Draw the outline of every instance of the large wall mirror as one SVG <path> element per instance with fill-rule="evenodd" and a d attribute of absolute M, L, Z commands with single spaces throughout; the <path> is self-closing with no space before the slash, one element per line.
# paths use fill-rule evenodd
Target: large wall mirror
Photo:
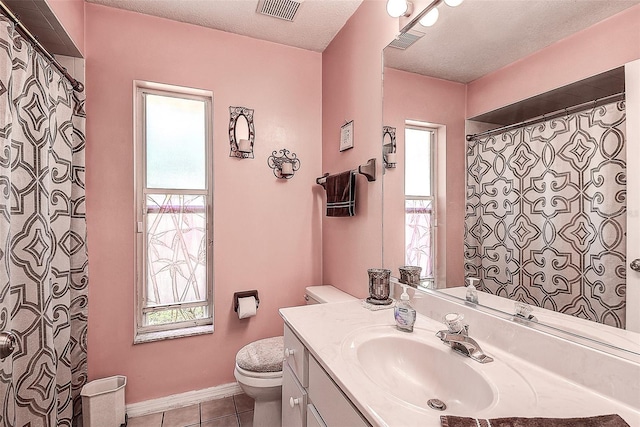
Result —
<path fill-rule="evenodd" d="M 457 7 L 429 2 L 428 8 L 438 5 L 439 20 L 428 28 L 417 23 L 383 50 L 383 126 L 396 128 L 396 168 L 386 169 L 383 178 L 383 264 L 397 276 L 400 265 L 422 266 L 421 288 L 465 300 L 468 278 L 478 278 L 479 305 L 500 311 L 528 325 L 563 331 L 635 356 L 640 355 L 640 299 L 634 289 L 640 288 L 640 273 L 628 268 L 634 258 L 640 258 L 640 246 L 628 236 L 640 236 L 639 213 L 628 211 L 628 204 L 639 203 L 640 191 L 627 189 L 627 182 L 638 182 L 634 174 L 640 174 L 640 161 L 627 157 L 629 146 L 638 147 L 638 117 L 627 117 L 629 102 L 640 103 L 640 64 L 637 60 L 579 78 L 571 67 L 548 88 L 514 100 L 514 78 L 498 90 L 489 86 L 486 92 L 496 107 L 483 111 L 477 82 L 491 73 L 523 60 L 557 42 L 636 6 L 640 1 L 489 1 L 467 0 Z M 537 86 L 535 69 L 519 82 Z M 558 56 L 545 55 L 546 61 L 563 61 Z M 593 61 L 606 52 L 593 51 Z"/>

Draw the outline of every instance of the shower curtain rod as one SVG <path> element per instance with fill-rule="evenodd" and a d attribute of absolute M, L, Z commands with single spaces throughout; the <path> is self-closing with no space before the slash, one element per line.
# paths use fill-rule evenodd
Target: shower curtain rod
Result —
<path fill-rule="evenodd" d="M 16 26 L 17 30 L 22 36 L 27 38 L 39 52 L 43 54 L 51 63 L 55 68 L 59 70 L 64 77 L 70 82 L 74 90 L 78 92 L 84 92 L 84 85 L 80 82 L 72 77 L 62 65 L 55 59 L 53 55 L 48 52 L 44 46 L 42 46 L 35 36 L 30 32 L 4 3 L 4 2 L 0 0 L 0 6 L 1 12 L 7 16 Z"/>
<path fill-rule="evenodd" d="M 480 137 L 494 135 L 514 128 L 528 126 L 558 117 L 563 115 L 567 115 L 574 112 L 583 110 L 587 107 L 591 105 L 595 108 L 600 103 L 617 101 L 625 99 L 625 92 L 611 95 L 598 99 L 592 101 L 588 101 L 577 105 L 559 110 L 517 123 L 470 135 L 466 135 L 466 140 L 471 141 Z"/>

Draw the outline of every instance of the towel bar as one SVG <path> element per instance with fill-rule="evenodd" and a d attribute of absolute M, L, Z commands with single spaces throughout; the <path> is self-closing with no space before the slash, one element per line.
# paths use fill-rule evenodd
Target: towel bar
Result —
<path fill-rule="evenodd" d="M 368 182 L 376 181 L 376 158 L 370 158 L 365 165 L 359 165 L 357 169 L 351 170 L 363 175 L 366 177 Z M 322 177 L 316 178 L 316 183 L 326 189 L 325 185 L 326 183 L 326 179 L 329 175 L 329 173 L 325 173 Z"/>

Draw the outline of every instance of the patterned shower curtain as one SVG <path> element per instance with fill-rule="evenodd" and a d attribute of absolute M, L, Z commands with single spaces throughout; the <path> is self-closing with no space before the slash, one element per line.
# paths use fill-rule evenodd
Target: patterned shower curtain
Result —
<path fill-rule="evenodd" d="M 625 328 L 626 287 L 625 266 L 626 248 L 626 187 L 625 102 L 621 101 L 469 142 L 467 149 L 467 182 L 465 236 L 465 276 L 479 278 L 483 291 L 533 305 L 618 327 Z"/>
<path fill-rule="evenodd" d="M 0 426 L 71 426 L 74 415 L 78 419 L 81 409 L 79 393 L 86 379 L 87 295 L 87 266 L 84 177 L 84 100 L 59 73 L 16 32 L 11 22 L 0 15 L 0 331 L 12 331 L 17 337 L 17 345 L 12 355 L 0 361 Z"/>

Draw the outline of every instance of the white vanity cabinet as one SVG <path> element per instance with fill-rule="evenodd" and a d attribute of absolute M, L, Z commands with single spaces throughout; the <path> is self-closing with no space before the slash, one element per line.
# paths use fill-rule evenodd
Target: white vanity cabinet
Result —
<path fill-rule="evenodd" d="M 282 396 L 282 427 L 306 427 L 306 413 L 308 378 L 308 351 L 292 331 L 285 324 L 284 331 L 284 354 L 283 373 Z"/>
<path fill-rule="evenodd" d="M 283 366 L 282 401 L 282 426 L 291 427 L 302 427 L 306 426 L 306 419 L 307 393 L 295 376 L 289 365 L 285 362 Z"/>
<path fill-rule="evenodd" d="M 352 427 L 365 427 L 370 425 L 362 418 L 359 412 L 352 404 L 314 358 L 309 355 L 309 384 L 308 393 L 310 405 L 314 406 L 327 427 L 349 426 Z"/>
<path fill-rule="evenodd" d="M 365 427 L 369 426 L 359 412 L 309 352 L 289 327 L 285 325 L 284 332 L 285 361 L 283 365 L 282 410 L 282 427 L 341 427 L 347 425 L 351 427 Z"/>

